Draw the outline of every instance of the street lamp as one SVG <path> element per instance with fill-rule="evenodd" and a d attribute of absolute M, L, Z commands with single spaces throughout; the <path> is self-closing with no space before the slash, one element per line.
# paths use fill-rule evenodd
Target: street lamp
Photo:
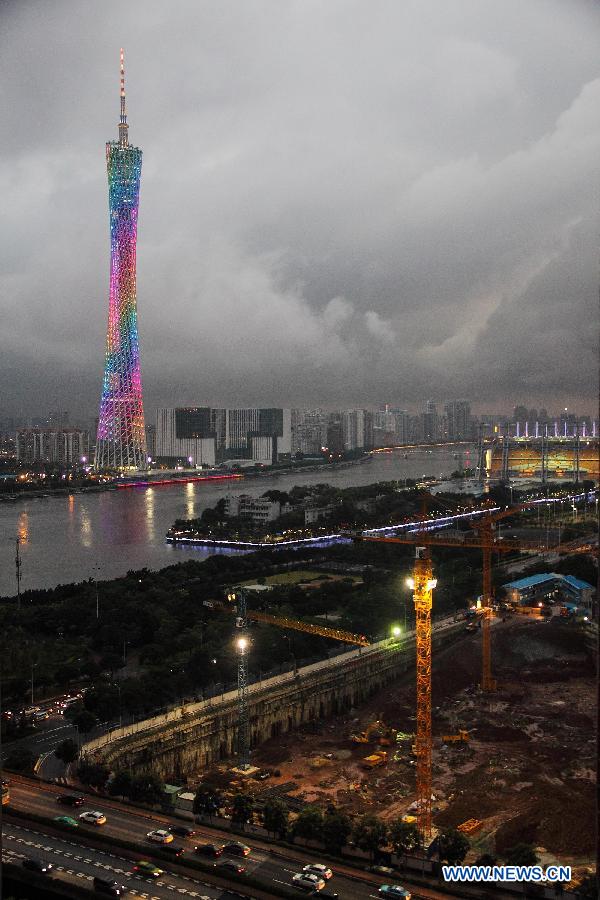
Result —
<path fill-rule="evenodd" d="M 119 683 L 118 682 L 114 682 L 114 684 L 117 689 L 119 697 L 119 726 L 121 729 L 122 725 L 122 712 L 121 691 L 121 687 Z"/>
<path fill-rule="evenodd" d="M 38 664 L 32 662 L 31 665 L 31 704 L 33 707 L 34 703 L 34 669 L 37 665 Z"/>
<path fill-rule="evenodd" d="M 297 673 L 297 663 L 295 655 L 293 649 L 291 637 L 287 634 L 283 634 L 282 637 L 287 640 L 288 644 L 289 652 L 292 658 L 293 664 L 293 671 L 294 677 Z"/>
<path fill-rule="evenodd" d="M 93 569 L 94 573 L 95 589 L 96 611 L 96 619 L 99 620 L 99 600 L 98 579 L 98 575 L 100 571 L 100 566 L 94 564 Z"/>

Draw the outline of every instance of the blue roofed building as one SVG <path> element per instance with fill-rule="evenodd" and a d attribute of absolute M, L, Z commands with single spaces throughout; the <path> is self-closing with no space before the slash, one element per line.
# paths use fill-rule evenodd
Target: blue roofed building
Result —
<path fill-rule="evenodd" d="M 578 607 L 590 607 L 594 590 L 593 586 L 587 582 L 570 575 L 564 575 L 556 573 L 543 573 L 512 581 L 504 584 L 508 601 L 518 606 L 532 607 L 544 603 L 568 603 Z"/>

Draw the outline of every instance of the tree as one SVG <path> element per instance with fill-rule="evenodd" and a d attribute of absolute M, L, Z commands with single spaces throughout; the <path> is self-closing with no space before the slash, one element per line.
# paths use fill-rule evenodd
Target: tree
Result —
<path fill-rule="evenodd" d="M 284 801 L 277 798 L 273 798 L 266 801 L 263 811 L 263 824 L 267 831 L 276 835 L 281 839 L 284 837 L 287 831 L 289 816 L 288 808 Z"/>
<path fill-rule="evenodd" d="M 84 759 L 80 764 L 78 770 L 78 776 L 81 782 L 92 787 L 100 789 L 104 789 L 110 773 L 107 767 L 101 764 L 90 761 Z"/>
<path fill-rule="evenodd" d="M 386 842 L 388 831 L 387 826 L 379 819 L 375 816 L 371 815 L 365 815 L 355 822 L 353 830 L 353 840 L 356 846 L 360 849 L 369 853 L 372 859 L 381 846 Z"/>
<path fill-rule="evenodd" d="M 130 771 L 124 770 L 116 773 L 108 786 L 109 793 L 114 796 L 120 796 L 129 798 L 131 795 L 132 777 Z"/>
<path fill-rule="evenodd" d="M 308 805 L 302 809 L 294 823 L 292 829 L 292 834 L 294 838 L 299 837 L 305 839 L 322 840 L 323 815 L 321 811 L 318 807 Z"/>
<path fill-rule="evenodd" d="M 165 798 L 164 785 L 157 776 L 150 774 L 131 777 L 130 799 L 153 805 L 159 803 Z"/>
<path fill-rule="evenodd" d="M 204 815 L 212 816 L 216 814 L 222 805 L 222 799 L 218 791 L 210 788 L 200 786 L 195 795 L 193 803 L 193 812 L 195 816 Z"/>
<path fill-rule="evenodd" d="M 343 848 L 347 843 L 352 831 L 352 826 L 350 818 L 344 813 L 332 809 L 327 811 L 323 819 L 322 830 L 322 839 L 326 849 L 331 852 L 340 854 Z"/>
<path fill-rule="evenodd" d="M 71 739 L 65 739 L 56 748 L 54 752 L 55 756 L 66 764 L 73 762 L 78 758 L 79 752 L 77 743 Z"/>
<path fill-rule="evenodd" d="M 507 849 L 504 854 L 507 864 L 512 865 L 535 865 L 539 862 L 539 858 L 532 844 L 519 843 Z"/>
<path fill-rule="evenodd" d="M 89 733 L 97 724 L 97 719 L 92 713 L 85 709 L 81 709 L 73 718 L 73 724 L 77 727 L 79 732 L 83 734 Z"/>
<path fill-rule="evenodd" d="M 440 861 L 452 864 L 460 863 L 465 858 L 470 846 L 468 839 L 462 833 L 455 829 L 450 828 L 438 834 L 438 851 Z"/>
<path fill-rule="evenodd" d="M 4 768 L 18 772 L 31 772 L 38 756 L 26 748 L 22 750 L 14 750 L 4 759 Z"/>
<path fill-rule="evenodd" d="M 413 823 L 403 822 L 400 818 L 391 824 L 389 837 L 395 851 L 399 855 L 410 854 L 421 846 L 421 837 L 418 827 Z"/>
<path fill-rule="evenodd" d="M 253 799 L 249 794 L 243 793 L 238 793 L 233 797 L 232 822 L 237 824 L 244 825 L 250 821 L 252 817 L 254 809 L 254 803 Z"/>

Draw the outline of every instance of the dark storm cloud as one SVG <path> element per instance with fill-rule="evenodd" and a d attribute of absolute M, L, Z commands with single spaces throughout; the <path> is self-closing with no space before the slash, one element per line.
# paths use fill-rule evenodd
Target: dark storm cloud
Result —
<path fill-rule="evenodd" d="M 597 163 L 600 153 L 600 8 L 592 2 L 464 0 L 458 3 L 318 0 L 234 2 L 22 2 L 2 5 L 0 35 L 0 110 L 5 127 L 0 173 L 3 202 L 0 361 L 0 407 L 14 412 L 59 406 L 93 416 L 99 396 L 107 306 L 108 238 L 104 142 L 117 136 L 119 46 L 125 46 L 131 141 L 144 149 L 138 255 L 138 295 L 145 403 L 336 403 L 413 400 L 461 394 L 501 408 L 515 398 L 536 401 L 595 397 L 598 212 Z"/>

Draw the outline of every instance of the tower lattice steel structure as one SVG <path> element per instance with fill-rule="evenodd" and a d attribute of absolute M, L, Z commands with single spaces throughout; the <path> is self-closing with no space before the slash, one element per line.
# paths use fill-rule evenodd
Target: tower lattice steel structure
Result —
<path fill-rule="evenodd" d="M 426 840 L 431 837 L 432 821 L 431 797 L 432 793 L 432 732 L 431 709 L 431 624 L 432 590 L 436 585 L 436 581 L 433 577 L 432 564 L 427 547 L 417 547 L 413 573 L 413 595 L 416 619 L 416 693 L 417 697 L 415 746 L 416 766 L 417 818 L 422 838 Z"/>
<path fill-rule="evenodd" d="M 125 99 L 124 56 L 121 49 L 120 66 L 120 119 L 118 127 L 118 140 L 106 143 L 106 152 L 109 193 L 110 240 L 111 247 L 109 309 L 105 364 L 96 447 L 95 468 L 99 470 L 114 469 L 143 468 L 147 461 L 137 321 L 136 292 L 136 243 L 142 150 L 129 144 Z"/>

